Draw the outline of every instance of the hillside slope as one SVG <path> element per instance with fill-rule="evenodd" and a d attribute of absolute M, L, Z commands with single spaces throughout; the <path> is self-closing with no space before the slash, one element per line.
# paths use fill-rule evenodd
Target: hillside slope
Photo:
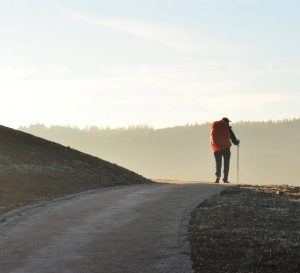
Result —
<path fill-rule="evenodd" d="M 0 214 L 13 208 L 41 200 L 45 200 L 64 195 L 83 191 L 117 185 L 124 185 L 140 183 L 150 183 L 149 180 L 137 174 L 119 166 L 81 152 L 75 150 L 20 131 L 0 126 Z"/>

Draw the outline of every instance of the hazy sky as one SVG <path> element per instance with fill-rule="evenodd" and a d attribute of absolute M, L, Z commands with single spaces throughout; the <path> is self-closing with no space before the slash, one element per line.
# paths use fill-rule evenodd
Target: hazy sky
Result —
<path fill-rule="evenodd" d="M 1 96 L 0 123 L 12 127 L 37 123 L 85 126 L 91 125 L 116 127 L 137 124 L 148 124 L 155 127 L 162 127 L 197 122 L 201 123 L 228 116 L 234 121 L 245 120 L 262 120 L 300 117 L 300 0 L 107 0 L 0 0 L 0 92 Z"/>

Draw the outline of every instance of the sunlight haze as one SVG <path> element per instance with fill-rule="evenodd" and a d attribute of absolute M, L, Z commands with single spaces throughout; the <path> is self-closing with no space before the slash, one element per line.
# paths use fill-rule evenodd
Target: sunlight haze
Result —
<path fill-rule="evenodd" d="M 229 116 L 232 121 L 249 120 L 270 120 L 300 117 L 300 84 L 299 49 L 300 43 L 299 16 L 300 2 L 291 0 L 284 1 L 254 0 L 161 0 L 113 0 L 107 1 L 97 0 L 53 0 L 49 1 L 31 0 L 0 0 L 0 91 L 2 102 L 0 110 L 1 124 L 13 127 L 37 123 L 79 126 L 119 127 L 140 124 L 146 124 L 159 128 L 197 122 L 201 123 Z"/>

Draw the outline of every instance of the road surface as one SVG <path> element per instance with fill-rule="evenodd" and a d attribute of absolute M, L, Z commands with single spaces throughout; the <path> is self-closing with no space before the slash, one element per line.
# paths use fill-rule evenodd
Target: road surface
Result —
<path fill-rule="evenodd" d="M 187 236 L 188 223 L 191 211 L 200 203 L 209 197 L 218 193 L 224 189 L 226 185 L 220 185 L 200 183 L 196 184 L 167 184 L 139 185 L 116 187 L 84 193 L 38 206 L 15 213 L 0 224 L 0 273 L 153 273 L 157 272 L 170 273 L 193 273 L 190 258 L 189 242 Z"/>

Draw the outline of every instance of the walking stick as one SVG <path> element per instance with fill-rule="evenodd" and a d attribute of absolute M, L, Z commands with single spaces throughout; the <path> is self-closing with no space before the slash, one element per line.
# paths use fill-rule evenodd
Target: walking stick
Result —
<path fill-rule="evenodd" d="M 238 143 L 237 148 L 237 185 L 239 182 L 239 150 L 240 146 Z"/>

